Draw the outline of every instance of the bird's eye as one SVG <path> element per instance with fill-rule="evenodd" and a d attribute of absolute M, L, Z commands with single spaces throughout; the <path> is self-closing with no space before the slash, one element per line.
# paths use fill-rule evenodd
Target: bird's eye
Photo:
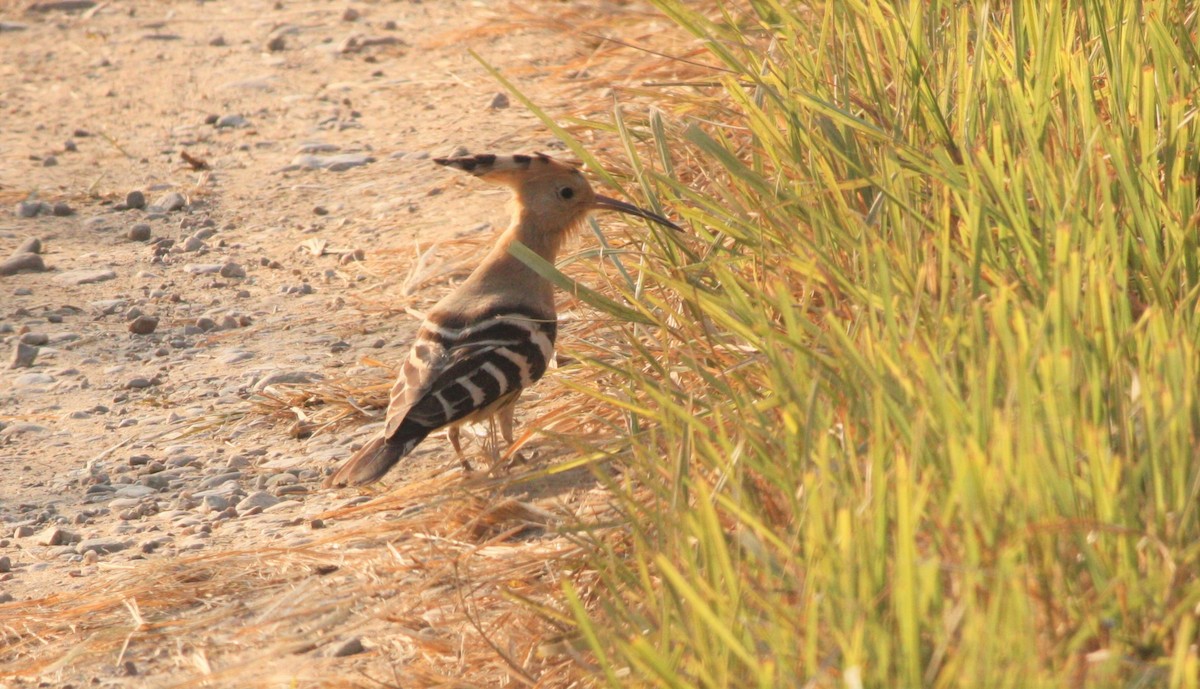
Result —
<path fill-rule="evenodd" d="M 561 199 L 567 200 L 571 199 L 574 195 L 574 190 L 570 187 L 564 187 L 559 190 L 559 195 Z"/>

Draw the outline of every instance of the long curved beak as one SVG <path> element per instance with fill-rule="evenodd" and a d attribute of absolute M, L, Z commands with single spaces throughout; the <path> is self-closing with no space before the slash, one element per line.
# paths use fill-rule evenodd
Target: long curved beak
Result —
<path fill-rule="evenodd" d="M 683 229 L 664 217 L 649 211 L 625 202 L 596 194 L 593 204 L 593 208 L 611 210 L 637 216 L 663 225 L 677 231 L 683 231 Z"/>

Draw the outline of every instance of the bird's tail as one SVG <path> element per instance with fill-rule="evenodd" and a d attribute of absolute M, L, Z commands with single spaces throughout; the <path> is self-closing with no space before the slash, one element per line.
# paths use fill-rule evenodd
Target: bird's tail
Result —
<path fill-rule="evenodd" d="M 425 437 L 423 433 L 420 437 L 407 437 L 400 443 L 391 443 L 382 435 L 376 437 L 358 451 L 324 482 L 324 487 L 341 487 L 351 485 L 363 485 L 377 481 L 401 459 L 410 453 L 413 449 Z"/>

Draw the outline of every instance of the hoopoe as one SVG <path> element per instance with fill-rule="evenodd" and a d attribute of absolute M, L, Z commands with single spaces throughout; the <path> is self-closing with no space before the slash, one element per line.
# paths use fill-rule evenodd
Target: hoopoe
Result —
<path fill-rule="evenodd" d="M 358 451 L 325 482 L 327 486 L 361 485 L 376 481 L 431 433 L 448 426 L 448 438 L 461 458 L 458 427 L 464 423 L 495 418 L 505 440 L 511 444 L 514 406 L 522 391 L 541 378 L 553 356 L 557 327 L 553 285 L 509 253 L 509 245 L 518 241 L 551 263 L 566 240 L 592 210 L 609 209 L 638 216 L 677 230 L 681 229 L 665 218 L 636 206 L 596 194 L 577 168 L 539 153 L 534 155 L 481 155 L 434 159 L 437 163 L 513 188 L 516 204 L 511 224 L 472 275 L 428 312 L 391 393 L 383 431 Z"/>

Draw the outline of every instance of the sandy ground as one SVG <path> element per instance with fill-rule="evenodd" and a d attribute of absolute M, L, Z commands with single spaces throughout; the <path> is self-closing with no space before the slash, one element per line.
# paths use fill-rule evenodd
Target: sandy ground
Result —
<path fill-rule="evenodd" d="M 433 165 L 429 157 L 463 152 L 560 152 L 563 148 L 467 52 L 471 47 L 552 113 L 572 112 L 584 100 L 604 106 L 617 65 L 599 58 L 602 43 L 580 31 L 622 30 L 624 39 L 646 38 L 666 28 L 643 7 L 628 3 L 337 2 L 284 1 L 42 3 L 48 11 L 30 11 L 28 1 L 0 5 L 0 260 L 32 247 L 31 269 L 0 277 L 0 681 L 15 686 L 167 686 L 201 680 L 211 686 L 345 684 L 414 686 L 456 676 L 492 686 L 511 682 L 512 659 L 472 667 L 464 650 L 399 645 L 396 630 L 344 616 L 291 630 L 309 641 L 262 659 L 279 632 L 269 618 L 295 601 L 259 598 L 253 629 L 232 640 L 207 636 L 214 623 L 170 631 L 168 622 L 198 606 L 189 596 L 211 596 L 208 612 L 250 607 L 255 587 L 237 576 L 261 576 L 262 561 L 247 565 L 246 552 L 287 551 L 367 527 L 386 509 L 355 513 L 359 491 L 322 491 L 319 481 L 374 429 L 364 415 L 334 432 L 309 433 L 303 409 L 267 417 L 253 399 L 288 393 L 286 384 L 340 381 L 360 387 L 388 382 L 386 367 L 404 356 L 419 312 L 462 276 L 506 218 L 505 193 Z M 438 491 L 458 465 L 442 440 L 434 438 L 391 482 L 391 491 Z M 179 575 L 154 619 L 155 587 L 129 594 L 133 581 L 201 568 L 217 578 L 202 595 L 196 575 Z M 387 535 L 368 538 L 359 546 L 368 556 L 404 561 L 389 542 L 405 541 L 402 518 Z M 343 567 L 342 593 L 379 571 L 317 562 L 329 552 L 316 552 L 308 566 L 320 575 Z M 262 580 L 261 592 L 299 589 L 293 558 Z M 585 481 L 543 492 L 561 503 L 578 503 L 590 488 Z M 450 639 L 472 625 L 460 618 L 445 625 Z M 240 675 L 220 674 L 227 658 L 240 657 Z M 290 658 L 321 657 L 302 674 Z M 248 671 L 272 665 L 275 675 Z"/>

